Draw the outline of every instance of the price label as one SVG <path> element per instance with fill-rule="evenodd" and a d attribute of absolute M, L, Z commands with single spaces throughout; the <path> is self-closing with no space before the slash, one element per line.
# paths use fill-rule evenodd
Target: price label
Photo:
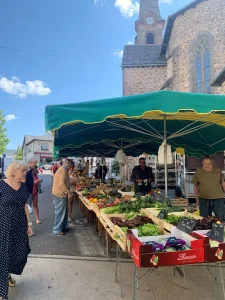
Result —
<path fill-rule="evenodd" d="M 166 219 L 168 214 L 168 211 L 166 210 L 161 210 L 157 217 L 160 219 Z"/>
<path fill-rule="evenodd" d="M 224 224 L 213 224 L 212 227 L 212 229 L 209 235 L 209 238 L 215 241 L 222 242 L 224 241 Z"/>
<path fill-rule="evenodd" d="M 190 219 L 185 217 L 183 217 L 180 221 L 177 227 L 180 230 L 188 234 L 190 234 L 193 230 L 195 226 L 196 222 L 194 219 Z"/>

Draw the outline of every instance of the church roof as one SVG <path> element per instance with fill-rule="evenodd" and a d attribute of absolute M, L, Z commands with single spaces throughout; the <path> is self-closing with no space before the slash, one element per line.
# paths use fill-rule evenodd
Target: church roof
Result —
<path fill-rule="evenodd" d="M 161 90 L 169 89 L 172 88 L 173 80 L 173 76 L 168 79 L 166 81 L 161 88 Z"/>
<path fill-rule="evenodd" d="M 124 47 L 124 51 L 122 63 L 122 67 L 137 67 L 158 66 L 166 66 L 166 60 L 165 56 L 161 56 L 161 50 L 162 46 L 160 45 L 127 45 Z"/>
<path fill-rule="evenodd" d="M 223 82 L 225 82 L 225 67 L 224 67 L 215 78 L 212 83 L 211 86 L 222 86 Z"/>
<path fill-rule="evenodd" d="M 199 4 L 204 1 L 208 1 L 206 0 L 196 0 L 192 2 L 191 3 L 175 13 L 175 14 L 169 16 L 167 22 L 164 35 L 163 41 L 163 45 L 161 51 L 161 55 L 166 55 L 166 53 L 168 45 L 171 35 L 173 27 L 175 20 L 178 16 L 182 15 L 187 11 L 192 8 L 194 8 Z"/>

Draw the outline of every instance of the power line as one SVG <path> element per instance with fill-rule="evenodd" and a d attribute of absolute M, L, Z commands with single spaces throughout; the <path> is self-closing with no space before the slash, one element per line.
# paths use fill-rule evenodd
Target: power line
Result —
<path fill-rule="evenodd" d="M 74 57 L 60 55 L 45 53 L 32 51 L 21 49 L 14 48 L 2 46 L 0 44 L 0 49 L 8 50 L 12 51 L 19 52 L 27 53 L 37 55 L 46 56 L 58 58 L 65 59 L 73 60 L 84 61 L 91 62 L 102 63 L 115 64 L 114 62 L 110 61 L 103 61 L 99 60 L 89 59 Z"/>

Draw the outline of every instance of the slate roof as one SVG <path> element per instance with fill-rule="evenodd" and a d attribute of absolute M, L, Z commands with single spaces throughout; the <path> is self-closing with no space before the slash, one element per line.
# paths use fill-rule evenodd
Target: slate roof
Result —
<path fill-rule="evenodd" d="M 24 137 L 23 148 L 24 146 L 24 145 L 28 145 L 30 143 L 35 140 L 46 141 L 54 141 L 54 138 L 51 132 L 49 133 L 48 133 L 42 136 L 37 136 L 27 135 Z"/>
<path fill-rule="evenodd" d="M 225 82 L 225 67 L 224 67 L 215 78 L 212 83 L 211 86 L 215 86 L 219 87 L 217 86 L 222 86 L 223 82 Z"/>
<path fill-rule="evenodd" d="M 172 88 L 173 80 L 173 76 L 168 79 L 166 81 L 161 88 L 161 90 L 166 90 L 164 89 Z"/>
<path fill-rule="evenodd" d="M 175 20 L 178 16 L 182 15 L 187 11 L 192 8 L 194 8 L 199 4 L 204 1 L 208 1 L 206 0 L 196 0 L 192 2 L 191 3 L 175 13 L 175 14 L 169 16 L 167 20 L 166 26 L 164 34 L 163 43 L 162 43 L 163 45 L 161 51 L 161 55 L 166 55 L 167 48 L 168 46 L 172 31 Z"/>
<path fill-rule="evenodd" d="M 126 45 L 124 48 L 123 58 L 122 63 L 122 67 L 138 67 L 157 66 L 166 66 L 166 60 L 165 56 L 160 56 L 161 50 L 162 45 Z"/>

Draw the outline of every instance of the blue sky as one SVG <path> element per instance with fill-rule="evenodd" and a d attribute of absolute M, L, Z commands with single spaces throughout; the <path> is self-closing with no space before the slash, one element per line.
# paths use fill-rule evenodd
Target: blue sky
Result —
<path fill-rule="evenodd" d="M 133 41 L 135 36 L 134 23 L 137 18 L 138 1 L 126 0 L 51 0 L 2 0 L 0 4 L 0 109 L 2 109 L 7 120 L 6 124 L 7 132 L 10 142 L 7 149 L 16 149 L 18 145 L 22 144 L 24 135 L 41 135 L 45 133 L 44 110 L 46 105 L 68 103 L 121 96 L 122 92 L 121 52 L 125 44 Z M 191 0 L 159 0 L 161 12 L 164 18 L 191 2 Z M 10 49 L 20 49 L 21 51 Z M 34 54 L 29 52 L 41 53 Z"/>

